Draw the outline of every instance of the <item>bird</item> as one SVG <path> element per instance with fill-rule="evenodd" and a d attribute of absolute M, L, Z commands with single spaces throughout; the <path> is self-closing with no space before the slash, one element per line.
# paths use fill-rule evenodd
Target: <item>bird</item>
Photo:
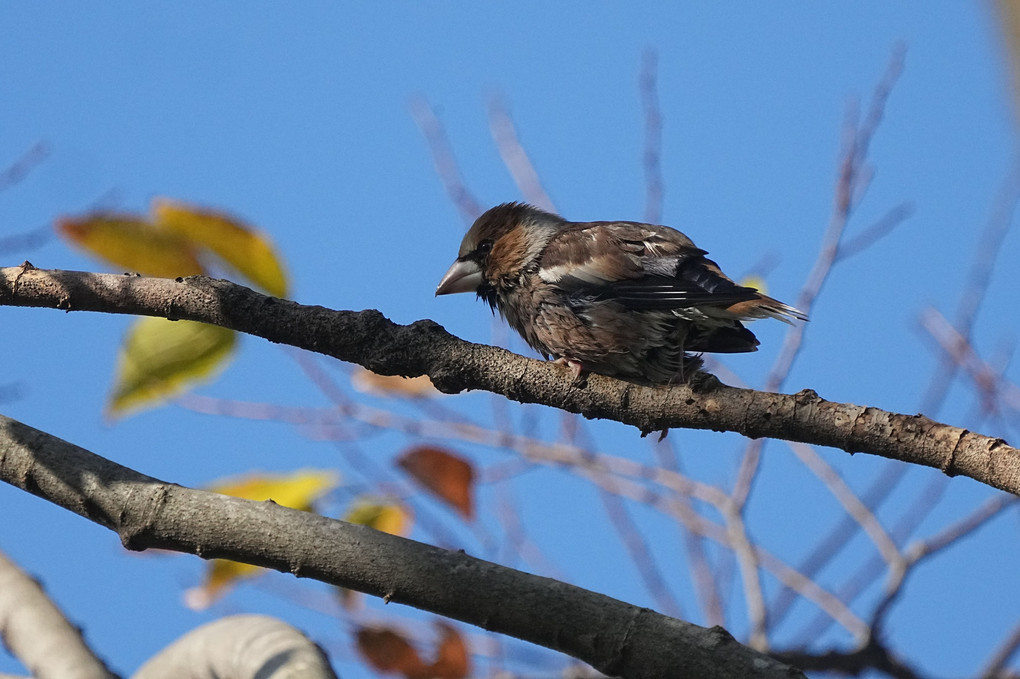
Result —
<path fill-rule="evenodd" d="M 743 322 L 771 317 L 788 323 L 808 320 L 802 311 L 728 278 L 684 233 L 667 226 L 628 221 L 572 222 L 526 203 L 512 202 L 495 206 L 482 214 L 465 234 L 455 260 L 438 284 L 435 295 L 473 292 L 503 318 L 539 354 L 569 367 L 576 383 L 590 372 L 650 385 L 665 385 L 687 382 L 702 365 L 701 353 L 735 353 L 756 351 L 760 342 Z"/>

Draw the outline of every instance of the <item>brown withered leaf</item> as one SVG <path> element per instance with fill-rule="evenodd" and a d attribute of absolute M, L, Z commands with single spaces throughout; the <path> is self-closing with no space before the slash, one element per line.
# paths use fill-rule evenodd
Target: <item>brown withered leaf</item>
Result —
<path fill-rule="evenodd" d="M 439 394 L 438 390 L 433 386 L 428 376 L 420 376 L 412 378 L 397 376 L 384 376 L 361 367 L 357 367 L 351 375 L 351 382 L 353 387 L 360 392 L 378 396 L 391 397 L 422 398 L 435 396 Z"/>
<path fill-rule="evenodd" d="M 373 668 L 381 672 L 399 673 L 408 679 L 426 676 L 427 667 L 411 644 L 398 632 L 389 628 L 376 628 L 362 627 L 357 630 L 356 639 L 358 651 Z"/>
<path fill-rule="evenodd" d="M 435 679 L 463 679 L 470 674 L 470 660 L 467 646 L 462 637 L 455 628 L 448 624 L 440 621 L 436 624 L 441 634 L 437 650 L 436 658 L 429 669 L 429 676 Z"/>
<path fill-rule="evenodd" d="M 473 496 L 474 488 L 474 470 L 472 465 L 464 459 L 440 448 L 428 446 L 416 446 L 407 451 L 398 458 L 397 463 L 420 484 L 457 510 L 466 519 L 472 519 L 474 510 Z"/>
<path fill-rule="evenodd" d="M 450 624 L 440 621 L 436 626 L 440 636 L 437 645 L 434 662 L 426 664 L 413 646 L 400 631 L 385 627 L 360 627 L 356 635 L 358 651 L 376 671 L 400 674 L 406 679 L 464 679 L 470 674 L 470 661 L 467 647 L 462 637 Z"/>

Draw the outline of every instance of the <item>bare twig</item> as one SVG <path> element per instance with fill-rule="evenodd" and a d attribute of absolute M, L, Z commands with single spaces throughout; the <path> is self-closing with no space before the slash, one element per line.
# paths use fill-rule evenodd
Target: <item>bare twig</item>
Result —
<path fill-rule="evenodd" d="M 876 636 L 880 632 L 886 613 L 901 594 L 905 583 L 908 577 L 922 561 L 947 548 L 959 540 L 972 534 L 1002 512 L 1017 507 L 1020 498 L 1007 495 L 997 495 L 975 510 L 972 514 L 949 526 L 927 540 L 917 541 L 905 550 L 903 561 L 890 568 L 890 573 L 883 597 L 876 605 L 872 615 L 872 629 Z"/>
<path fill-rule="evenodd" d="M 903 203 L 891 209 L 877 221 L 851 238 L 844 240 L 840 246 L 836 255 L 835 262 L 840 262 L 850 258 L 866 250 L 893 231 L 898 226 L 912 215 L 914 211 L 913 204 Z"/>
<path fill-rule="evenodd" d="M 845 548 L 851 543 L 850 539 L 862 526 L 853 515 L 846 514 L 823 539 L 819 540 L 813 549 L 798 566 L 798 570 L 807 576 L 813 578 Z M 872 484 L 861 496 L 861 502 L 873 515 L 911 467 L 887 462 Z M 796 598 L 796 592 L 784 589 L 779 592 L 770 608 L 772 625 L 777 625 L 785 618 Z M 872 582 L 886 561 L 876 555 L 867 574 L 859 578 L 860 582 Z M 821 624 L 827 625 L 831 623 L 831 619 L 820 616 L 814 620 L 810 631 L 796 636 L 796 638 L 817 638 L 821 634 L 814 634 Z M 860 591 L 844 588 L 836 592 L 842 600 L 851 601 Z"/>
<path fill-rule="evenodd" d="M 899 44 L 894 50 L 885 74 L 873 92 L 872 101 L 864 121 L 858 126 L 855 116 L 848 116 L 846 127 L 847 140 L 839 170 L 833 212 L 813 268 L 795 303 L 798 308 L 809 314 L 839 256 L 842 238 L 851 215 L 863 197 L 868 181 L 866 167 L 868 150 L 882 118 L 889 95 L 903 68 L 904 50 Z M 760 439 L 748 442 L 740 463 L 731 495 L 741 512 L 745 508 L 760 468 L 761 456 L 765 441 Z M 765 381 L 764 390 L 769 391 L 778 390 L 788 376 L 803 343 L 806 324 L 798 324 L 789 330 L 777 357 Z"/>
<path fill-rule="evenodd" d="M 845 676 L 863 676 L 870 670 L 876 670 L 893 679 L 922 679 L 923 676 L 903 660 L 895 655 L 877 639 L 872 637 L 858 649 L 850 652 L 838 650 L 821 653 L 813 653 L 798 651 L 774 653 L 774 656 L 804 669 L 812 671 L 826 671 Z"/>
<path fill-rule="evenodd" d="M 728 542 L 735 555 L 741 576 L 750 627 L 748 644 L 761 652 L 769 649 L 767 609 L 765 605 L 761 579 L 759 553 L 750 538 L 740 509 L 732 504 L 728 504 L 723 514 L 727 529 Z"/>
<path fill-rule="evenodd" d="M 960 342 L 970 343 L 973 339 L 974 325 L 988 290 L 1001 248 L 1002 243 L 1013 221 L 1013 216 L 1020 201 L 1020 160 L 1015 160 L 999 191 L 991 215 L 982 232 L 969 269 L 964 291 L 958 303 L 954 323 Z M 953 356 L 958 348 L 948 351 L 942 350 L 940 364 L 933 371 L 932 378 L 922 402 L 922 411 L 934 415 L 939 412 L 959 367 Z"/>
<path fill-rule="evenodd" d="M 431 106 L 425 98 L 420 96 L 412 99 L 410 103 L 412 116 L 421 130 L 432 153 L 436 171 L 451 201 L 456 207 L 467 224 L 472 223 L 483 211 L 481 204 L 473 196 L 464 182 L 443 127 Z"/>
<path fill-rule="evenodd" d="M 847 484 L 831 465 L 825 462 L 811 446 L 795 442 L 787 443 L 801 462 L 824 483 L 846 512 L 865 532 L 871 540 L 884 560 L 890 564 L 899 561 L 902 557 L 900 550 L 871 510 Z"/>
<path fill-rule="evenodd" d="M 908 511 L 901 516 L 890 532 L 898 543 L 904 542 L 917 528 L 933 507 L 937 506 L 938 502 L 945 490 L 948 481 L 943 477 L 936 477 L 929 482 Z M 888 565 L 877 553 L 867 560 L 851 577 L 847 578 L 842 586 L 836 590 L 836 594 L 842 601 L 853 602 L 875 582 Z M 819 613 L 792 638 L 803 639 L 807 643 L 819 638 L 832 626 L 833 620 Z M 876 483 L 871 490 L 881 493 L 891 486 L 882 487 Z M 900 479 L 895 479 L 890 485 L 895 487 Z M 902 467 L 898 471 L 901 477 L 905 471 Z M 859 528 L 859 524 L 854 523 L 854 532 Z"/>
<path fill-rule="evenodd" d="M 678 617 L 682 617 L 682 609 L 679 602 L 673 594 L 642 531 L 630 515 L 619 493 L 614 491 L 615 481 L 613 475 L 606 470 L 605 480 L 597 486 L 599 495 L 611 524 L 614 528 L 619 539 L 629 554 L 636 570 L 646 589 L 663 612 Z M 588 458 L 595 458 L 594 442 L 576 416 L 568 416 L 562 421 L 574 423 L 577 434 L 574 439 L 583 437 L 585 454 Z M 599 465 L 592 459 L 592 464 L 585 470 L 590 474 L 596 473 Z"/>
<path fill-rule="evenodd" d="M 920 319 L 921 325 L 930 337 L 934 339 L 943 352 L 943 362 L 948 360 L 957 368 L 963 368 L 968 374 L 981 395 L 987 408 L 994 412 L 1003 404 L 1015 411 L 1020 412 L 1020 387 L 1002 379 L 1002 371 L 994 368 L 979 357 L 968 339 L 938 311 L 932 308 L 923 310 Z"/>
<path fill-rule="evenodd" d="M 39 164 L 50 154 L 49 145 L 42 142 L 37 142 L 12 163 L 0 171 L 0 192 L 10 188 L 21 181 Z"/>
<path fill-rule="evenodd" d="M 858 126 L 855 116 L 848 116 L 846 127 L 847 140 L 839 170 L 833 212 L 813 268 L 794 305 L 808 315 L 839 256 L 841 241 L 849 219 L 862 198 L 867 183 L 865 170 L 868 150 L 882 118 L 889 95 L 903 68 L 904 50 L 899 44 L 894 50 L 885 74 L 873 92 L 872 101 L 865 120 Z M 778 390 L 785 381 L 801 348 L 807 325 L 802 323 L 792 327 L 789 331 L 764 385 L 766 391 Z M 750 442 L 739 467 L 733 495 L 739 505 L 745 504 L 759 468 L 763 442 Z"/>
<path fill-rule="evenodd" d="M 489 124 L 491 133 L 504 164 L 527 202 L 543 209 L 555 212 L 555 206 L 543 186 L 536 170 L 521 143 L 505 100 L 501 96 L 495 95 L 489 98 Z"/>
<path fill-rule="evenodd" d="M 709 563 L 703 537 L 686 527 L 685 522 L 679 522 L 686 550 L 688 564 L 695 586 L 695 592 L 704 616 L 705 624 L 709 626 L 725 626 L 726 620 L 720 592 L 720 582 Z M 677 473 L 682 473 L 680 461 L 673 444 L 673 439 L 659 439 L 652 444 L 660 465 L 664 469 Z M 677 493 L 675 502 L 684 507 L 685 511 L 694 513 L 687 495 Z"/>
<path fill-rule="evenodd" d="M 1018 623 L 1006 637 L 989 660 L 980 675 L 984 679 L 999 679 L 1004 676 L 1003 672 L 1006 666 L 1017 652 L 1020 647 L 1020 623 Z"/>
<path fill-rule="evenodd" d="M 658 54 L 656 50 L 649 48 L 644 52 L 639 80 L 639 86 L 644 113 L 645 131 L 645 142 L 643 156 L 643 165 L 646 184 L 646 203 L 644 220 L 649 223 L 658 224 L 662 218 L 664 187 L 661 164 L 662 138 L 662 116 L 658 98 L 657 83 Z"/>
<path fill-rule="evenodd" d="M 0 254 L 23 253 L 39 248 L 54 237 L 53 228 L 47 224 L 22 232 L 14 233 L 0 237 Z"/>

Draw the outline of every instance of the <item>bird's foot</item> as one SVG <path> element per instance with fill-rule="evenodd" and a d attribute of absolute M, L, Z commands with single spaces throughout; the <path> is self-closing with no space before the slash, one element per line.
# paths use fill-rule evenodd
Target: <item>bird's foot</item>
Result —
<path fill-rule="evenodd" d="M 587 378 L 584 372 L 583 364 L 578 360 L 566 357 L 558 357 L 553 362 L 558 365 L 564 365 L 570 369 L 572 377 L 572 386 L 579 388 L 586 384 Z"/>

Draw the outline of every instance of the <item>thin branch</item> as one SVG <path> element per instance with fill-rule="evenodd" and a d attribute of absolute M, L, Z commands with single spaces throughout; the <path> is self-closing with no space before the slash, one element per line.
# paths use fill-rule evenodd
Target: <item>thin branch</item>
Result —
<path fill-rule="evenodd" d="M 922 675 L 903 660 L 897 657 L 873 637 L 859 649 L 849 652 L 840 650 L 821 653 L 812 653 L 797 651 L 774 653 L 775 657 L 810 671 L 827 671 L 846 676 L 861 676 L 870 670 L 876 670 L 893 679 L 922 679 Z"/>
<path fill-rule="evenodd" d="M 12 163 L 0 171 L 0 192 L 8 189 L 22 181 L 25 177 L 49 155 L 50 151 L 49 146 L 43 142 L 37 142 Z"/>
<path fill-rule="evenodd" d="M 664 188 L 661 164 L 662 136 L 662 116 L 658 98 L 657 83 L 658 53 L 655 49 L 648 48 L 643 55 L 641 72 L 639 78 L 639 88 L 644 112 L 645 130 L 645 141 L 643 157 L 643 164 L 646 186 L 646 203 L 644 222 L 657 224 L 661 221 L 663 204 Z"/>
<path fill-rule="evenodd" d="M 605 511 L 619 538 L 630 555 L 632 561 L 646 589 L 656 603 L 656 607 L 671 616 L 679 617 L 683 614 L 681 607 L 671 590 L 656 562 L 654 555 L 637 524 L 628 512 L 627 507 L 618 494 L 611 492 L 607 489 L 600 488 L 599 496 L 605 507 Z"/>
<path fill-rule="evenodd" d="M 902 556 L 898 547 L 874 514 L 846 483 L 831 465 L 825 462 L 811 446 L 795 442 L 789 442 L 789 446 L 800 461 L 821 480 L 841 505 L 846 513 L 862 528 L 871 540 L 884 560 L 890 564 L 901 560 Z"/>
<path fill-rule="evenodd" d="M 1020 412 L 1020 387 L 1003 379 L 1001 370 L 997 370 L 980 358 L 969 340 L 957 327 L 953 325 L 937 310 L 930 308 L 921 313 L 920 320 L 922 327 L 937 344 L 943 352 L 943 359 L 952 362 L 954 366 L 966 370 L 974 385 L 982 395 L 987 404 L 994 409 L 1003 404 L 1015 411 Z"/>
<path fill-rule="evenodd" d="M 54 237 L 54 232 L 50 224 L 45 225 L 21 232 L 11 234 L 0 237 L 0 254 L 21 253 L 36 249 L 44 245 Z"/>
<path fill-rule="evenodd" d="M 871 104 L 864 122 L 858 125 L 855 116 L 848 115 L 845 127 L 847 139 L 836 183 L 834 208 L 813 268 L 798 297 L 796 307 L 809 314 L 839 256 L 843 236 L 850 218 L 864 194 L 868 183 L 866 168 L 868 149 L 881 121 L 889 95 L 903 69 L 904 51 L 902 45 L 896 45 L 885 73 L 873 92 Z M 742 513 L 746 506 L 761 467 L 761 457 L 766 441 L 762 439 L 749 442 L 740 463 L 731 496 Z M 764 390 L 777 391 L 786 380 L 803 345 L 806 324 L 797 324 L 787 333 L 778 355 L 765 381 Z"/>
<path fill-rule="evenodd" d="M 488 110 L 490 131 L 504 164 L 526 201 L 540 208 L 555 212 L 555 205 L 544 188 L 538 175 L 520 140 L 506 102 L 501 96 L 493 95 L 489 100 Z"/>
<path fill-rule="evenodd" d="M 432 153 L 436 171 L 451 201 L 456 207 L 467 224 L 472 223 L 484 210 L 479 201 L 475 199 L 464 182 L 444 129 L 433 109 L 424 97 L 419 96 L 412 99 L 410 103 L 412 116 L 422 132 Z"/>
<path fill-rule="evenodd" d="M 797 592 L 806 600 L 814 604 L 832 620 L 843 626 L 846 630 L 859 639 L 864 640 L 870 632 L 868 625 L 850 610 L 839 598 L 761 547 L 752 545 L 748 542 L 741 548 L 753 550 L 752 561 L 775 577 L 782 585 Z M 689 504 L 650 493 L 638 484 L 627 484 L 616 480 L 613 486 L 613 492 L 618 492 L 636 501 L 645 503 L 680 520 L 687 529 L 735 552 L 732 542 L 736 534 L 728 525 L 724 527 L 708 520 L 692 511 Z M 591 474 L 584 470 L 578 470 L 579 474 L 608 489 L 605 475 Z M 734 511 L 731 506 L 729 513 Z"/>
<path fill-rule="evenodd" d="M 848 513 L 833 528 L 826 537 L 818 542 L 814 548 L 798 566 L 798 570 L 812 579 L 845 548 L 851 543 L 851 538 L 861 527 L 860 521 Z M 911 467 L 887 462 L 879 472 L 874 482 L 860 498 L 864 505 L 873 515 Z M 777 625 L 783 620 L 792 608 L 792 604 L 797 600 L 797 593 L 784 588 L 777 596 L 770 608 L 772 624 Z M 874 570 L 869 570 L 869 574 L 861 578 L 861 582 L 872 582 L 885 561 L 878 556 L 870 563 Z M 836 593 L 844 600 L 852 601 L 859 591 L 849 591 L 844 587 Z M 831 624 L 831 619 L 820 616 L 815 622 L 818 626 Z M 805 638 L 816 638 L 821 635 L 812 632 L 799 635 Z"/>
<path fill-rule="evenodd" d="M 752 543 L 741 513 L 736 506 L 730 505 L 724 514 L 727 530 L 728 542 L 735 555 L 741 576 L 750 628 L 748 645 L 760 651 L 766 651 L 769 647 L 767 610 L 765 604 L 760 572 L 759 553 Z"/>
<path fill-rule="evenodd" d="M 902 45 L 897 44 L 883 77 L 873 92 L 872 101 L 864 122 L 858 125 L 855 116 L 849 114 L 845 125 L 847 141 L 841 162 L 836 185 L 834 208 L 813 268 L 799 295 L 795 306 L 809 315 L 839 256 L 843 236 L 850 217 L 863 197 L 868 183 L 866 168 L 868 150 L 883 116 L 888 98 L 902 71 L 905 53 Z M 787 334 L 764 385 L 766 391 L 777 391 L 785 381 L 802 346 L 807 324 L 794 325 Z M 764 441 L 749 444 L 740 465 L 733 491 L 734 498 L 740 506 L 746 504 L 759 469 Z"/>
<path fill-rule="evenodd" d="M 985 679 L 997 679 L 1002 676 L 1007 664 L 1017 652 L 1020 647 L 1020 623 L 1018 623 L 1004 640 L 989 660 L 980 675 Z"/>
<path fill-rule="evenodd" d="M 966 286 L 957 306 L 954 325 L 962 341 L 971 342 L 978 313 L 987 293 L 999 254 L 1002 250 L 1001 245 L 1012 224 L 1014 214 L 1020 201 L 1020 159 L 1016 159 L 999 190 L 990 218 L 982 232 L 968 272 Z M 932 378 L 922 403 L 922 412 L 936 414 L 940 409 L 959 368 L 954 360 L 952 351 L 943 351 L 939 365 L 933 370 Z"/>
<path fill-rule="evenodd" d="M 998 495 L 988 501 L 968 516 L 949 526 L 927 540 L 919 541 L 910 546 L 905 552 L 903 561 L 890 568 L 890 573 L 883 597 L 876 605 L 872 617 L 872 628 L 876 634 L 880 631 L 887 612 L 902 593 L 907 579 L 916 569 L 918 564 L 975 532 L 1004 511 L 1017 507 L 1020 499 L 1014 496 Z"/>
<path fill-rule="evenodd" d="M 931 508 L 937 505 L 948 483 L 946 477 L 933 477 L 909 510 L 901 516 L 890 532 L 897 542 L 904 542 L 908 536 L 912 534 L 927 515 Z M 877 581 L 883 570 L 887 569 L 888 564 L 876 554 L 865 561 L 852 576 L 848 577 L 835 594 L 843 601 L 853 602 L 872 585 Z M 793 638 L 804 639 L 807 644 L 819 638 L 830 628 L 833 622 L 831 618 L 818 614 L 797 634 Z M 872 489 L 878 489 L 877 484 Z M 898 478 L 893 485 L 899 482 Z"/>
<path fill-rule="evenodd" d="M 725 626 L 726 621 L 721 596 L 719 592 L 719 583 L 708 560 L 703 537 L 691 530 L 682 521 L 678 523 L 682 531 L 688 564 L 695 587 L 695 591 L 704 616 L 705 624 L 709 626 Z M 661 467 L 674 473 L 681 474 L 680 460 L 670 439 L 654 441 L 653 446 Z M 675 502 L 683 506 L 685 511 L 693 513 L 689 497 L 677 492 Z"/>
<path fill-rule="evenodd" d="M 898 226 L 912 215 L 914 211 L 914 205 L 907 203 L 901 203 L 890 210 L 877 221 L 853 237 L 843 241 L 838 250 L 835 261 L 840 262 L 850 258 L 866 250 L 893 231 Z"/>
<path fill-rule="evenodd" d="M 620 541 L 629 554 L 632 562 L 646 589 L 656 603 L 657 607 L 665 613 L 677 617 L 682 617 L 682 609 L 679 602 L 673 594 L 640 528 L 631 516 L 621 496 L 615 489 L 616 482 L 611 473 L 606 475 L 605 481 L 597 485 L 599 496 L 611 524 L 615 530 Z M 583 441 L 587 444 L 584 449 L 586 458 L 593 458 L 597 455 L 594 451 L 595 443 L 577 417 L 564 414 L 563 422 L 575 424 L 576 438 L 583 436 Z M 593 471 L 599 467 L 592 459 L 593 464 L 587 471 Z"/>

